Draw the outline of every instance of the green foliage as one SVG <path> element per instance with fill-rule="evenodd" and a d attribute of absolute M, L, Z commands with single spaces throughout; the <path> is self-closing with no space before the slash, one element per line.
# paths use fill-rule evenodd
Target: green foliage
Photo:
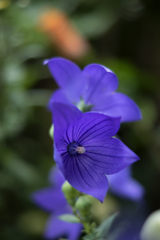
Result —
<path fill-rule="evenodd" d="M 100 224 L 100 225 L 97 229 L 97 237 L 101 239 L 103 239 L 104 237 L 104 240 L 106 236 L 108 236 L 109 231 L 118 214 L 119 213 L 116 213 L 112 215 Z"/>

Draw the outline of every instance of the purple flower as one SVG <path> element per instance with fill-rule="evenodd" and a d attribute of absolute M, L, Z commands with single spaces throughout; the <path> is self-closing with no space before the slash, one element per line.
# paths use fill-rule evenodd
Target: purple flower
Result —
<path fill-rule="evenodd" d="M 73 106 L 61 103 L 56 103 L 54 102 L 50 104 L 53 117 L 55 146 L 54 153 L 54 157 L 65 178 L 73 187 L 82 192 L 94 196 L 102 202 L 108 189 L 108 181 L 106 175 L 115 174 L 127 166 L 139 159 L 137 155 L 134 153 L 118 139 L 112 138 L 118 131 L 120 124 L 120 118 L 113 118 L 102 114 L 89 112 L 87 113 L 83 113 Z"/>
<path fill-rule="evenodd" d="M 71 240 L 75 240 L 79 237 L 81 229 L 82 229 L 82 225 L 78 223 L 71 223 L 65 222 L 59 219 L 59 215 L 67 213 L 71 213 L 71 207 L 68 205 L 61 188 L 62 185 L 65 180 L 58 168 L 53 168 L 50 173 L 49 178 L 49 180 L 51 184 L 51 186 L 37 191 L 32 194 L 32 199 L 38 206 L 42 208 L 46 211 L 51 213 L 51 215 L 47 221 L 44 233 L 44 237 L 47 239 L 56 239 L 60 237 L 66 236 L 67 238 Z"/>
<path fill-rule="evenodd" d="M 144 194 L 144 189 L 142 185 L 137 181 L 131 177 L 131 169 L 129 166 L 121 171 L 115 174 L 107 176 L 108 177 L 109 185 L 109 190 L 116 195 L 129 199 L 135 201 L 141 200 Z"/>
<path fill-rule="evenodd" d="M 51 109 L 50 103 L 54 101 L 59 102 L 70 104 L 74 104 L 77 106 L 81 106 L 82 111 L 93 111 L 100 112 L 113 117 L 121 117 L 121 122 L 126 122 L 140 120 L 141 118 L 141 113 L 137 105 L 129 98 L 125 95 L 121 93 L 115 93 L 118 86 L 118 80 L 115 74 L 109 69 L 101 65 L 97 64 L 91 64 L 85 67 L 82 72 L 79 67 L 72 62 L 68 60 L 58 57 L 43 61 L 47 64 L 60 89 L 55 91 L 50 100 L 49 107 Z"/>

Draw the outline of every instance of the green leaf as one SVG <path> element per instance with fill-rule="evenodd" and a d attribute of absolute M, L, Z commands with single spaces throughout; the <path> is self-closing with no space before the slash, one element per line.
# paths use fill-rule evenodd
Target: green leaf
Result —
<path fill-rule="evenodd" d="M 115 219 L 118 215 L 118 213 L 116 213 L 112 215 L 103 222 L 101 224 L 97 229 L 98 233 L 98 237 L 102 237 L 107 236 L 108 232 L 109 232 L 110 228 L 112 225 Z"/>
<path fill-rule="evenodd" d="M 86 235 L 81 239 L 85 240 L 89 240 L 98 239 L 99 240 L 99 238 L 97 238 L 97 231 L 94 231 L 94 232 Z"/>
<path fill-rule="evenodd" d="M 59 218 L 60 219 L 67 222 L 75 223 L 79 223 L 80 221 L 77 217 L 71 214 L 62 214 L 64 215 L 60 215 Z"/>

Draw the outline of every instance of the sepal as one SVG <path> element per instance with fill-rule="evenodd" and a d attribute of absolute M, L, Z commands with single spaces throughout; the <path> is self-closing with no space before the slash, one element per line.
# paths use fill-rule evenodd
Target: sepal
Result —
<path fill-rule="evenodd" d="M 78 219 L 79 218 L 71 214 L 64 214 L 62 215 L 61 216 L 60 214 L 59 219 L 66 222 L 75 223 L 80 223 L 80 220 Z"/>

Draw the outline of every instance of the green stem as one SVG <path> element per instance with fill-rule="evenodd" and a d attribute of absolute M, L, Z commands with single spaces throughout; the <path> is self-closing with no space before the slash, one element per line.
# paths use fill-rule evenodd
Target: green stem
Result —
<path fill-rule="evenodd" d="M 68 203 L 72 208 L 72 210 L 73 214 L 77 217 L 84 227 L 84 232 L 87 234 L 91 234 L 94 232 L 95 228 L 96 227 L 94 223 L 90 223 L 91 218 L 90 217 L 90 211 L 91 203 L 89 199 L 82 193 L 76 190 L 66 181 L 62 186 L 62 190 Z"/>
<path fill-rule="evenodd" d="M 87 234 L 91 233 L 91 225 L 88 221 L 84 221 L 82 217 L 80 215 L 75 208 L 72 208 L 73 213 L 80 221 L 84 227 L 84 229 L 86 233 Z"/>

